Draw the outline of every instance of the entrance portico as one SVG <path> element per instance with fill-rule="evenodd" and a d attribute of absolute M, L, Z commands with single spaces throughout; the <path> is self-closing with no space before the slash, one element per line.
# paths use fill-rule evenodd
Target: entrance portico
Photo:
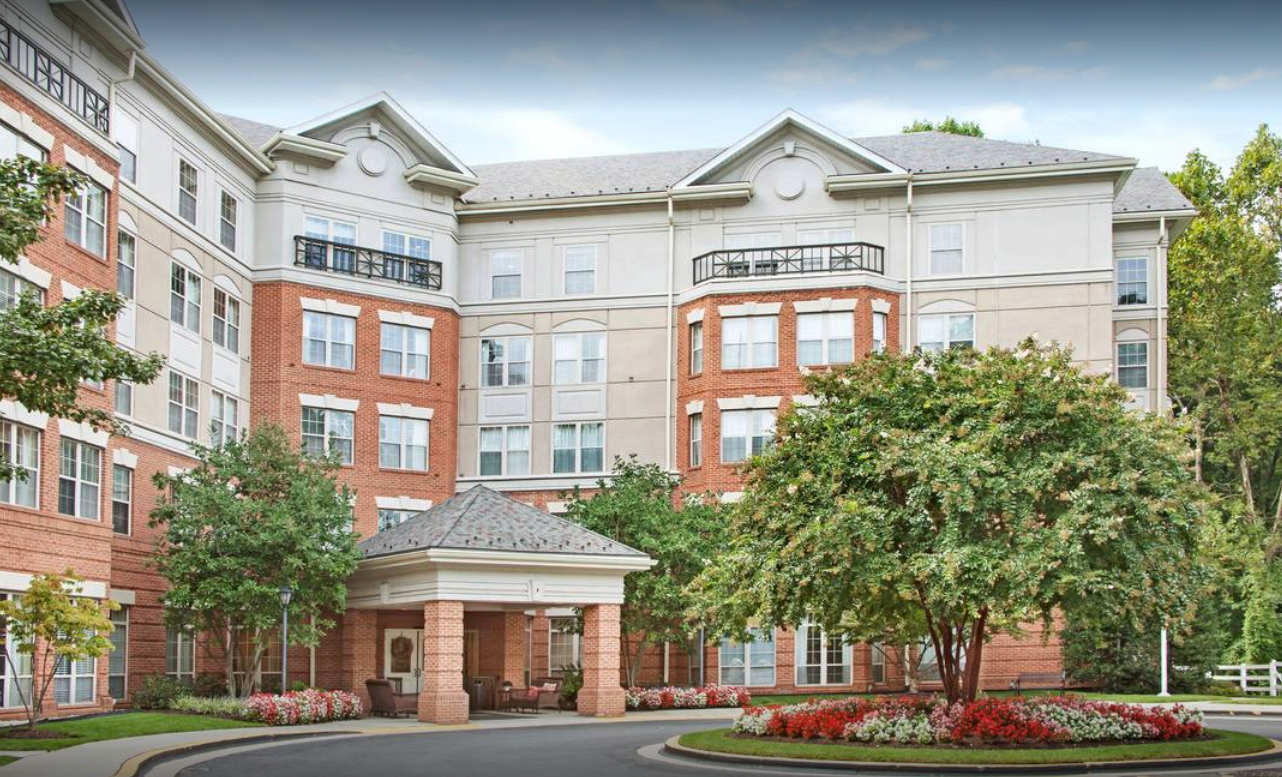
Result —
<path fill-rule="evenodd" d="M 483 665 L 502 679 L 524 686 L 526 613 L 551 608 L 577 607 L 583 611 L 583 688 L 579 695 L 578 714 L 595 716 L 622 715 L 625 694 L 620 683 L 620 611 L 626 574 L 650 568 L 655 562 L 645 554 L 479 485 L 361 543 L 365 558 L 348 583 L 348 609 L 343 622 L 343 678 L 353 691 L 363 693 L 365 680 L 380 676 L 399 679 L 407 692 L 417 684 L 419 720 L 443 725 L 467 722 L 469 696 L 464 687 L 464 679 Z"/>

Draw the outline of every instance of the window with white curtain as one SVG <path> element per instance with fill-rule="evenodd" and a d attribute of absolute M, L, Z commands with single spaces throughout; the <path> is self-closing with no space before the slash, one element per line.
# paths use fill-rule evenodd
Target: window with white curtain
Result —
<path fill-rule="evenodd" d="M 775 685 L 776 655 L 776 645 L 771 632 L 764 629 L 754 628 L 749 630 L 749 640 L 741 643 L 725 638 L 721 641 L 719 651 L 719 681 L 721 685 L 771 686 Z"/>
<path fill-rule="evenodd" d="M 604 422 L 584 422 L 583 423 L 557 424 L 553 426 L 553 473 L 598 473 L 604 471 Z"/>
<path fill-rule="evenodd" d="M 813 366 L 849 363 L 853 361 L 854 317 L 850 311 L 806 313 L 797 315 L 798 365 Z"/>
<path fill-rule="evenodd" d="M 168 430 L 195 440 L 198 434 L 199 402 L 199 386 L 198 381 L 171 370 L 169 376 L 168 389 Z"/>
<path fill-rule="evenodd" d="M 689 416 L 689 466 L 693 468 L 701 466 L 702 460 L 702 413 L 694 413 Z"/>
<path fill-rule="evenodd" d="M 689 328 L 690 338 L 690 374 L 695 375 L 701 374 L 703 370 L 703 323 L 700 321 L 690 324 Z"/>
<path fill-rule="evenodd" d="M 303 406 L 302 410 L 301 423 L 301 439 L 304 452 L 317 456 L 323 456 L 333 450 L 339 451 L 339 461 L 344 464 L 352 464 L 354 447 L 354 412 Z"/>
<path fill-rule="evenodd" d="M 237 400 L 219 391 L 213 391 L 211 405 L 211 443 L 215 446 L 220 446 L 226 441 L 238 439 L 238 423 L 239 417 Z"/>
<path fill-rule="evenodd" d="M 525 386 L 529 384 L 531 367 L 531 338 L 528 336 L 485 337 L 481 341 L 481 387 Z"/>
<path fill-rule="evenodd" d="M 829 635 L 816 624 L 806 623 L 798 631 L 796 637 L 796 684 L 801 685 L 831 685 L 850 684 L 852 650 L 840 636 Z"/>
<path fill-rule="evenodd" d="M 930 224 L 930 250 L 929 273 L 933 275 L 953 275 L 962 273 L 964 266 L 963 237 L 964 231 L 961 223 L 950 223 L 948 224 Z"/>
<path fill-rule="evenodd" d="M 184 220 L 193 225 L 197 224 L 198 186 L 198 173 L 195 167 L 184 159 L 178 159 L 178 215 Z"/>
<path fill-rule="evenodd" d="M 428 471 L 428 454 L 429 422 L 425 419 L 380 415 L 379 420 L 380 467 L 418 471 Z"/>
<path fill-rule="evenodd" d="M 872 315 L 872 352 L 877 353 L 885 351 L 888 318 L 888 314 L 881 312 L 874 312 Z"/>
<path fill-rule="evenodd" d="M 133 299 L 135 294 L 136 246 L 136 237 L 129 233 L 121 230 L 118 233 L 117 268 L 117 292 L 127 299 Z"/>
<path fill-rule="evenodd" d="M 165 675 L 185 684 L 190 684 L 194 678 L 195 650 L 195 642 L 194 635 L 190 630 L 174 626 L 166 626 L 165 658 Z"/>
<path fill-rule="evenodd" d="M 240 302 L 223 289 L 215 288 L 213 296 L 214 307 L 213 314 L 213 339 L 215 344 L 225 348 L 232 353 L 239 354 L 240 308 Z"/>
<path fill-rule="evenodd" d="M 380 372 L 385 375 L 422 379 L 429 378 L 430 329 L 384 322 L 381 325 L 380 352 Z"/>
<path fill-rule="evenodd" d="M 974 347 L 975 339 L 974 325 L 975 319 L 974 314 L 967 313 L 963 314 L 929 315 L 920 316 L 918 324 L 919 343 L 921 348 L 928 351 L 940 351 L 956 347 Z"/>
<path fill-rule="evenodd" d="M 110 613 L 110 619 L 114 627 L 109 637 L 112 647 L 108 660 L 108 694 L 117 701 L 124 700 L 127 694 L 128 637 L 129 627 L 129 606 L 122 606 L 121 608 Z"/>
<path fill-rule="evenodd" d="M 555 335 L 553 339 L 554 360 L 553 383 L 559 385 L 597 383 L 605 382 L 605 360 L 606 334 L 601 332 L 576 333 Z"/>
<path fill-rule="evenodd" d="M 200 333 L 201 299 L 201 279 L 198 273 L 174 261 L 171 266 L 170 311 L 171 321 L 193 332 Z"/>
<path fill-rule="evenodd" d="M 355 330 L 356 319 L 350 317 L 313 311 L 305 311 L 303 331 L 303 360 L 305 364 L 346 369 L 353 369 L 354 365 Z"/>
<path fill-rule="evenodd" d="M 95 702 L 96 668 L 96 659 L 77 660 L 73 661 L 63 657 L 56 658 L 54 682 L 54 702 L 59 705 L 89 704 Z"/>
<path fill-rule="evenodd" d="M 522 267 L 523 257 L 520 251 L 493 251 L 490 256 L 491 299 L 508 299 L 522 297 Z"/>
<path fill-rule="evenodd" d="M 776 414 L 774 409 L 755 409 L 753 410 L 721 411 L 721 462 L 726 463 L 736 463 L 746 461 L 749 457 L 759 455 L 766 450 L 773 440 Z"/>
<path fill-rule="evenodd" d="M 564 667 L 581 667 L 583 663 L 583 645 L 576 617 L 555 617 L 550 619 L 549 642 L 549 673 L 554 676 L 561 676 Z"/>
<path fill-rule="evenodd" d="M 101 463 L 102 449 L 65 437 L 60 440 L 60 463 L 58 487 L 58 509 L 61 514 L 98 521 L 101 490 Z"/>
<path fill-rule="evenodd" d="M 513 426 L 501 426 L 481 427 L 479 431 L 479 474 L 483 476 L 511 476 L 528 475 L 530 471 L 530 425 L 515 425 Z"/>
<path fill-rule="evenodd" d="M 65 236 L 67 240 L 101 257 L 106 257 L 106 229 L 108 209 L 107 204 L 108 193 L 105 189 L 92 182 L 87 182 L 76 190 L 66 195 L 64 199 Z"/>
<path fill-rule="evenodd" d="M 774 367 L 778 366 L 778 315 L 764 315 L 760 316 L 737 316 L 722 319 L 721 370 Z"/>
<path fill-rule="evenodd" d="M 564 270 L 564 294 L 569 295 L 586 295 L 595 293 L 595 273 L 597 258 L 597 245 L 576 245 L 565 247 L 563 252 Z"/>
<path fill-rule="evenodd" d="M 41 432 L 36 429 L 5 421 L 0 421 L 0 459 L 26 474 L 25 479 L 0 480 L 0 503 L 36 508 L 38 504 L 40 481 L 39 472 L 41 441 Z"/>
<path fill-rule="evenodd" d="M 114 389 L 114 409 L 116 413 L 126 416 L 131 416 L 133 411 L 133 385 L 125 381 L 117 380 Z"/>

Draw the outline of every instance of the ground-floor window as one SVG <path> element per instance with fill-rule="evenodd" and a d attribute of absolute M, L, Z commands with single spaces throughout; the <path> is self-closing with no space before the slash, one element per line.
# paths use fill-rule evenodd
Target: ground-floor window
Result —
<path fill-rule="evenodd" d="M 108 693 L 113 699 L 122 700 L 126 698 L 127 690 L 127 661 L 129 618 L 129 607 L 123 607 L 111 613 L 111 621 L 114 628 L 110 636 L 112 647 L 108 660 Z"/>
<path fill-rule="evenodd" d="M 720 683 L 726 685 L 771 686 L 775 684 L 776 651 L 772 631 L 754 628 L 749 630 L 749 641 L 740 643 L 727 639 L 723 639 L 720 646 L 719 663 Z"/>
<path fill-rule="evenodd" d="M 526 615 L 524 619 L 524 650 L 523 673 L 523 686 L 529 688 L 532 674 L 533 658 L 533 616 Z"/>
<path fill-rule="evenodd" d="M 872 682 L 880 684 L 885 682 L 886 656 L 885 647 L 884 643 L 873 643 L 870 647 L 870 678 Z"/>
<path fill-rule="evenodd" d="M 263 636 L 264 648 L 260 657 L 256 674 L 252 665 L 255 648 L 253 636 L 247 631 L 240 631 L 233 655 L 233 671 L 237 676 L 237 682 L 242 685 L 248 680 L 254 680 L 262 687 L 278 688 L 283 654 L 279 631 L 273 630 Z"/>
<path fill-rule="evenodd" d="M 95 699 L 95 692 L 97 660 L 93 659 L 72 661 L 60 657 L 56 662 L 54 682 L 54 699 L 56 704 L 60 705 L 92 703 Z"/>
<path fill-rule="evenodd" d="M 555 617 L 550 619 L 549 650 L 549 673 L 554 676 L 560 676 L 565 666 L 582 667 L 582 641 L 577 617 Z"/>
<path fill-rule="evenodd" d="M 26 706 L 31 697 L 32 677 L 32 659 L 30 655 L 19 653 L 17 649 L 18 645 L 7 639 L 7 632 L 4 627 L 4 621 L 0 619 L 0 638 L 3 642 L 3 649 L 7 657 L 0 657 L 0 708 L 20 708 Z M 17 596 L 0 593 L 0 600 L 6 600 Z"/>
<path fill-rule="evenodd" d="M 797 685 L 822 685 L 849 684 L 851 679 L 851 650 L 843 638 L 826 634 L 818 625 L 804 624 L 797 633 L 796 680 Z"/>
<path fill-rule="evenodd" d="M 938 660 L 932 642 L 926 641 L 920 645 L 918 652 L 918 677 L 919 681 L 934 682 L 940 681 L 941 677 L 939 670 Z"/>
<path fill-rule="evenodd" d="M 166 632 L 166 676 L 184 683 L 191 683 L 194 679 L 195 645 L 194 636 L 190 630 L 168 625 Z"/>

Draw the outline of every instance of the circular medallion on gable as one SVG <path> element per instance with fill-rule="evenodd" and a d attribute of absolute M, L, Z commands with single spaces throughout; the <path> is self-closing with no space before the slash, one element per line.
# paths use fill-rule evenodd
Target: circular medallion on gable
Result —
<path fill-rule="evenodd" d="M 367 174 L 371 176 L 378 176 L 384 173 L 387 167 L 387 163 L 386 158 L 382 150 L 374 146 L 370 146 L 361 150 L 358 155 L 358 163 L 361 169 Z"/>
<path fill-rule="evenodd" d="M 805 190 L 805 181 L 803 177 L 795 173 L 785 173 L 780 175 L 775 184 L 775 191 L 778 197 L 785 200 L 793 200 L 800 196 Z"/>

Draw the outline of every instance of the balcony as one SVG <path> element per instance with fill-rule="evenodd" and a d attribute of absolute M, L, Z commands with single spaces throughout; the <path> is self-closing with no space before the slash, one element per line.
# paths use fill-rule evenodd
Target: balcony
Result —
<path fill-rule="evenodd" d="M 97 130 L 106 135 L 110 134 L 110 113 L 108 100 L 75 76 L 62 64 L 9 24 L 0 20 L 0 58 L 3 62 L 37 87 L 52 96 Z"/>
<path fill-rule="evenodd" d="M 442 264 L 436 261 L 347 244 L 301 236 L 295 236 L 296 251 L 294 264 L 301 267 L 357 277 L 384 280 L 435 291 L 442 289 Z"/>
<path fill-rule="evenodd" d="M 838 272 L 868 272 L 884 274 L 884 248 L 870 243 L 849 243 L 720 250 L 703 254 L 693 259 L 693 282 L 697 284 L 711 279 L 763 277 L 809 273 Z"/>

